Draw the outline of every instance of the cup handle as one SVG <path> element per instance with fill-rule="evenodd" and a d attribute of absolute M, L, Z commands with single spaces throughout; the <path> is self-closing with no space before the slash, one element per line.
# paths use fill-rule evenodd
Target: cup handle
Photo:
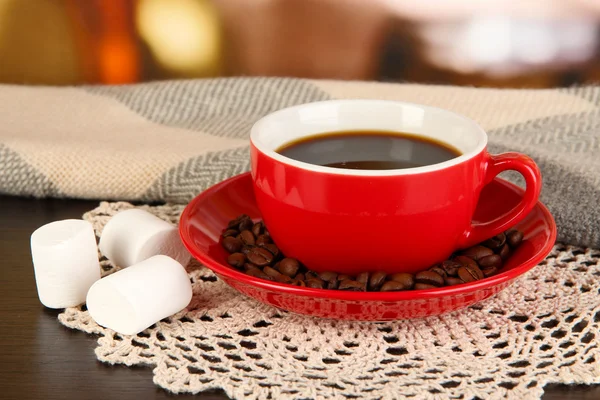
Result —
<path fill-rule="evenodd" d="M 536 204 L 541 191 L 542 181 L 540 170 L 534 161 L 529 157 L 520 153 L 510 152 L 497 155 L 491 155 L 487 161 L 484 184 L 485 185 L 489 184 L 497 175 L 506 170 L 514 170 L 520 173 L 524 177 L 526 184 L 526 189 L 524 195 L 519 204 L 509 211 L 502 215 L 490 221 L 471 225 L 465 232 L 459 245 L 462 248 L 470 247 L 490 238 L 506 230 L 521 221 L 533 208 Z"/>

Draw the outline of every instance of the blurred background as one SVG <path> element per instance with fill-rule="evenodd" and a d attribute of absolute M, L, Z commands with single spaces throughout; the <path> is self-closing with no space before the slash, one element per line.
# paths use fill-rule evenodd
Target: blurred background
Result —
<path fill-rule="evenodd" d="M 155 80 L 226 76 L 283 76 L 351 80 L 396 81 L 495 87 L 551 87 L 600 82 L 600 0 L 0 0 L 0 83 L 59 85 L 92 84 L 121 84 Z"/>

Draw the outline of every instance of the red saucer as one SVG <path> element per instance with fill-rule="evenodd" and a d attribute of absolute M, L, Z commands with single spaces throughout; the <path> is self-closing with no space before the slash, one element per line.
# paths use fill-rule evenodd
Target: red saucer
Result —
<path fill-rule="evenodd" d="M 551 250 L 556 238 L 556 225 L 548 209 L 540 201 L 528 216 L 517 227 L 525 233 L 524 241 L 507 262 L 499 274 L 476 282 L 443 288 L 400 292 L 350 292 L 299 287 L 267 281 L 249 276 L 230 267 L 226 262 L 226 253 L 219 244 L 220 235 L 227 222 L 244 212 L 254 219 L 260 219 L 254 196 L 250 174 L 246 173 L 226 180 L 204 191 L 189 203 L 181 216 L 179 230 L 183 242 L 192 255 L 233 288 L 264 303 L 292 312 L 337 319 L 382 321 L 415 318 L 441 314 L 466 307 L 494 295 L 508 286 L 518 277 L 532 268 L 545 258 Z M 514 206 L 521 198 L 523 190 L 512 184 L 497 178 L 483 190 L 475 219 L 489 220 Z"/>

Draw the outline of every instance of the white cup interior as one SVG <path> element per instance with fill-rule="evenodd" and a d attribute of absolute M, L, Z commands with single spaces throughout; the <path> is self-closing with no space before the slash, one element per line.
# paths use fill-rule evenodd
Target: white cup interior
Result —
<path fill-rule="evenodd" d="M 332 100 L 304 104 L 280 110 L 266 116 L 255 123 L 251 130 L 251 142 L 262 153 L 281 162 L 310 170 L 349 175 L 367 175 L 376 176 L 421 173 L 449 167 L 462 162 L 480 153 L 487 146 L 487 136 L 482 128 L 472 120 L 446 110 L 410 103 L 379 100 Z M 301 162 L 281 155 L 275 152 L 285 144 L 310 136 L 325 133 L 352 131 L 357 130 L 391 131 L 418 135 L 448 144 L 460 151 L 462 155 L 441 163 L 415 168 L 392 170 L 361 170 L 332 168 Z"/>

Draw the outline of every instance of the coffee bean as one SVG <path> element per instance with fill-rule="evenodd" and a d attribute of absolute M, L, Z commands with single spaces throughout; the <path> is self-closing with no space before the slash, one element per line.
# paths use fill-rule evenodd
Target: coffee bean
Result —
<path fill-rule="evenodd" d="M 439 274 L 435 272 L 430 270 L 431 271 L 422 271 L 416 274 L 415 279 L 416 283 L 425 284 L 437 287 L 443 286 L 444 282 L 444 277 Z"/>
<path fill-rule="evenodd" d="M 255 241 L 255 244 L 259 246 L 263 246 L 267 244 L 271 243 L 271 239 L 267 236 L 263 234 L 258 236 Z"/>
<path fill-rule="evenodd" d="M 244 245 L 253 246 L 255 243 L 255 238 L 252 232 L 248 230 L 243 230 L 245 231 L 240 232 L 239 238 L 242 242 Z"/>
<path fill-rule="evenodd" d="M 387 277 L 386 273 L 382 272 L 376 272 L 372 274 L 371 274 L 368 285 L 369 289 L 370 290 L 375 291 L 379 290 L 385 281 L 386 277 Z"/>
<path fill-rule="evenodd" d="M 250 218 L 249 216 L 245 214 L 242 214 L 240 215 L 234 219 L 230 220 L 227 227 L 230 228 L 236 227 L 239 226 L 240 222 L 245 219 L 249 219 Z"/>
<path fill-rule="evenodd" d="M 272 253 L 266 249 L 261 247 L 254 247 L 247 253 L 247 257 L 250 262 L 260 267 L 262 267 L 271 264 L 274 259 L 274 257 Z"/>
<path fill-rule="evenodd" d="M 413 274 L 408 273 L 396 273 L 389 276 L 389 280 L 401 283 L 404 287 L 405 288 L 404 290 L 412 289 L 415 283 L 415 279 Z"/>
<path fill-rule="evenodd" d="M 459 269 L 462 265 L 461 264 L 455 261 L 449 260 L 445 260 L 441 265 L 444 270 L 448 276 L 451 276 L 456 277 L 457 275 L 458 267 Z"/>
<path fill-rule="evenodd" d="M 241 240 L 239 238 L 231 236 L 230 236 L 223 238 L 222 244 L 223 248 L 228 252 L 230 253 L 234 253 L 239 252 L 242 248 L 243 244 Z"/>
<path fill-rule="evenodd" d="M 282 275 L 280 272 L 269 266 L 267 266 L 263 268 L 263 272 L 267 275 L 275 279 L 281 275 Z"/>
<path fill-rule="evenodd" d="M 239 230 L 242 231 L 247 230 L 251 230 L 254 224 L 252 220 L 249 218 L 242 220 L 239 225 Z"/>
<path fill-rule="evenodd" d="M 499 268 L 497 267 L 488 267 L 486 268 L 482 268 L 481 270 L 485 278 L 495 275 L 498 272 Z"/>
<path fill-rule="evenodd" d="M 465 256 L 456 256 L 453 261 L 457 262 L 458 263 L 463 267 L 467 267 L 478 268 L 476 261 L 469 257 Z"/>
<path fill-rule="evenodd" d="M 523 232 L 513 229 L 489 239 L 478 245 L 465 249 L 446 260 L 414 275 L 409 273 L 398 273 L 387 276 L 384 272 L 364 272 L 354 276 L 327 271 L 319 273 L 308 270 L 296 259 L 285 257 L 273 242 L 267 229 L 262 221 L 254 223 L 248 215 L 242 214 L 230 222 L 222 234 L 222 246 L 229 254 L 226 262 L 236 268 L 241 269 L 251 276 L 296 286 L 354 291 L 380 291 L 384 292 L 415 289 L 431 289 L 445 285 L 450 286 L 478 280 L 497 274 L 503 263 L 511 255 L 511 250 L 519 245 L 523 239 Z"/>
<path fill-rule="evenodd" d="M 431 271 L 441 276 L 442 278 L 446 276 L 447 274 L 445 270 L 438 264 L 439 265 L 435 265 L 428 270 Z"/>
<path fill-rule="evenodd" d="M 222 237 L 228 237 L 232 236 L 234 237 L 238 235 L 240 233 L 237 230 L 233 229 L 227 229 L 222 235 Z"/>
<path fill-rule="evenodd" d="M 512 230 L 508 232 L 507 233 L 507 241 L 508 245 L 512 248 L 515 248 L 520 245 L 522 241 L 524 236 L 522 232 L 517 230 Z"/>
<path fill-rule="evenodd" d="M 281 274 L 279 276 L 275 278 L 276 281 L 280 283 L 285 283 L 289 284 L 294 280 L 288 276 Z"/>
<path fill-rule="evenodd" d="M 242 253 L 233 253 L 228 256 L 227 261 L 230 265 L 236 268 L 242 268 L 246 262 L 246 256 Z"/>
<path fill-rule="evenodd" d="M 369 274 L 368 272 L 364 272 L 359 274 L 358 274 L 355 280 L 366 286 L 369 280 Z"/>
<path fill-rule="evenodd" d="M 480 259 L 478 263 L 481 269 L 487 268 L 491 268 L 493 267 L 497 269 L 498 268 L 502 265 L 502 258 L 498 255 L 494 254 Z"/>
<path fill-rule="evenodd" d="M 510 255 L 510 248 L 508 244 L 505 244 L 499 252 L 499 254 L 502 259 L 503 260 L 507 260 Z"/>
<path fill-rule="evenodd" d="M 358 274 L 354 280 L 362 284 L 362 289 L 363 291 L 367 291 L 367 288 L 369 280 L 370 274 L 367 272 L 362 273 Z"/>
<path fill-rule="evenodd" d="M 262 279 L 271 281 L 274 279 L 272 278 L 259 269 L 252 269 L 247 272 L 248 275 Z"/>
<path fill-rule="evenodd" d="M 246 272 L 251 269 L 257 269 L 259 268 L 255 265 L 247 262 L 248 263 L 245 263 L 243 267 Z"/>
<path fill-rule="evenodd" d="M 313 271 L 310 271 L 310 270 L 306 272 L 305 275 L 306 280 L 311 279 L 320 279 L 319 274 Z"/>
<path fill-rule="evenodd" d="M 254 249 L 254 246 L 243 246 L 241 250 L 239 251 L 247 255 L 250 250 Z"/>
<path fill-rule="evenodd" d="M 241 214 L 233 220 L 229 221 L 228 226 L 228 228 L 234 229 L 238 229 L 240 231 L 248 229 L 252 229 L 251 228 L 253 224 L 251 219 L 248 215 L 244 214 Z"/>
<path fill-rule="evenodd" d="M 278 248 L 275 244 L 270 243 L 262 246 L 260 247 L 267 250 L 272 254 L 274 258 L 278 258 L 280 252 Z"/>
<path fill-rule="evenodd" d="M 415 290 L 433 289 L 438 288 L 435 286 L 430 284 L 422 283 L 416 283 L 414 287 Z"/>
<path fill-rule="evenodd" d="M 484 277 L 482 272 L 480 268 L 474 268 L 472 272 L 478 277 L 476 278 L 483 279 L 483 277 Z"/>
<path fill-rule="evenodd" d="M 339 282 L 337 279 L 333 279 L 325 283 L 327 289 L 338 289 Z"/>
<path fill-rule="evenodd" d="M 444 278 L 444 281 L 447 286 L 451 286 L 460 284 L 465 283 L 460 279 L 461 278 L 448 276 Z"/>
<path fill-rule="evenodd" d="M 296 275 L 298 271 L 300 266 L 298 261 L 296 259 L 290 258 L 285 258 L 279 262 L 279 268 L 278 268 L 281 273 L 290 277 Z"/>
<path fill-rule="evenodd" d="M 493 254 L 492 250 L 486 247 L 479 245 L 477 245 L 462 251 L 460 255 L 465 256 L 471 258 L 476 261 L 477 261 L 482 258 Z"/>
<path fill-rule="evenodd" d="M 383 284 L 380 289 L 381 292 L 400 291 L 407 290 L 411 288 L 408 288 L 401 282 L 391 280 L 384 283 Z"/>
<path fill-rule="evenodd" d="M 495 251 L 502 248 L 506 242 L 506 237 L 505 233 L 501 233 L 489 239 L 482 243 L 483 246 L 490 248 L 490 249 Z"/>
<path fill-rule="evenodd" d="M 365 287 L 363 283 L 353 280 L 349 279 L 345 279 L 341 281 L 340 282 L 338 288 L 339 290 L 352 291 L 364 291 Z"/>
<path fill-rule="evenodd" d="M 318 274 L 318 277 L 324 281 L 329 281 L 336 280 L 337 278 L 337 273 L 326 271 Z"/>
<path fill-rule="evenodd" d="M 263 233 L 264 229 L 264 225 L 262 221 L 258 221 L 260 222 L 255 223 L 252 228 L 252 232 L 255 237 L 258 237 Z"/>
<path fill-rule="evenodd" d="M 321 280 L 317 278 L 315 279 L 307 279 L 306 282 L 306 287 L 313 288 L 323 289 L 325 283 Z"/>
<path fill-rule="evenodd" d="M 466 283 L 471 282 L 482 279 L 483 278 L 483 274 L 481 270 L 477 267 L 467 266 L 468 267 L 463 267 L 459 268 L 458 273 L 459 278 L 465 282 Z"/>

